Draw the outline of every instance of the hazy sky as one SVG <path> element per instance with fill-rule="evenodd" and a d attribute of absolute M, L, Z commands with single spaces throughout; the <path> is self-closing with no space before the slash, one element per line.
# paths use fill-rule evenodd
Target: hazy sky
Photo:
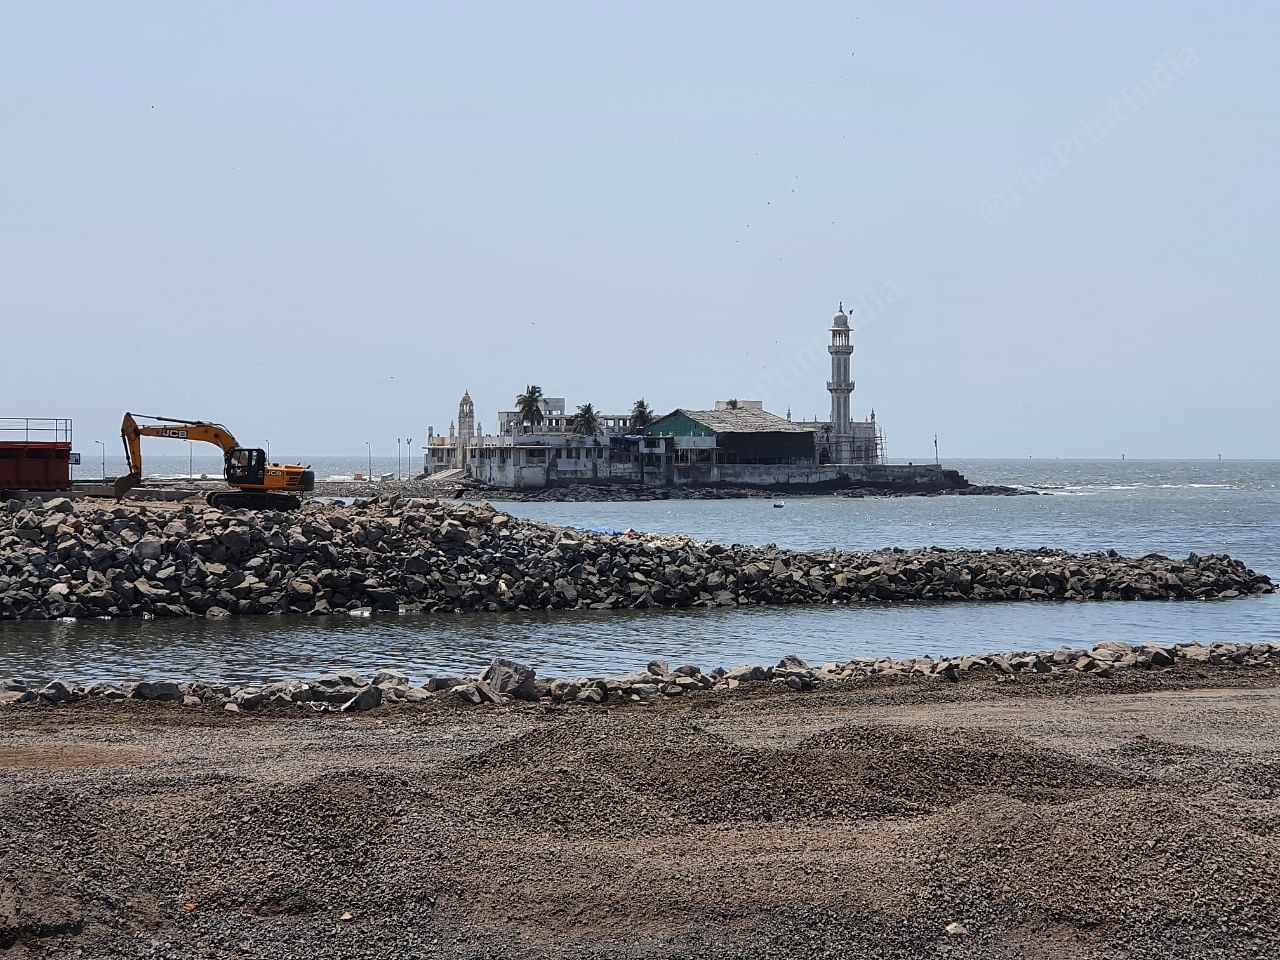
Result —
<path fill-rule="evenodd" d="M 116 437 L 122 411 L 222 420 L 247 443 L 300 454 L 358 454 L 447 426 L 466 387 L 486 429 L 526 384 L 613 412 L 643 396 L 659 411 L 732 397 L 762 399 L 772 411 L 827 415 L 827 328 L 838 301 L 854 305 L 854 414 L 875 408 L 894 456 L 924 456 L 937 432 L 944 456 L 1280 457 L 1280 288 L 1275 267 L 1280 250 L 1280 70 L 1275 51 L 1280 8 L 1273 3 L 741 3 L 534 4 L 310 3 L 6 3 L 0 33 L 0 416 L 73 416 L 80 450 Z"/>

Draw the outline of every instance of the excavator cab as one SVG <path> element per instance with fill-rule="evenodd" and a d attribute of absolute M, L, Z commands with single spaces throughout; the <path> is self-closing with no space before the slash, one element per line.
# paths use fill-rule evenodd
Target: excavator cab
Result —
<path fill-rule="evenodd" d="M 245 448 L 235 447 L 228 451 L 225 457 L 225 478 L 231 485 L 244 485 L 263 486 L 265 481 L 265 452 L 259 448 Z"/>

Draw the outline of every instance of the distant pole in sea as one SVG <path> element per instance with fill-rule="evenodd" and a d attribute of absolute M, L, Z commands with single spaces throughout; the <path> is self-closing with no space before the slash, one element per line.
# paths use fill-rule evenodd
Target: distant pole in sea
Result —
<path fill-rule="evenodd" d="M 366 475 L 366 481 L 372 481 L 371 452 L 370 441 L 365 441 L 367 450 L 368 464 L 368 472 Z"/>
<path fill-rule="evenodd" d="M 938 438 L 935 432 L 934 442 L 935 452 L 935 465 L 940 467 L 940 461 L 938 451 Z"/>

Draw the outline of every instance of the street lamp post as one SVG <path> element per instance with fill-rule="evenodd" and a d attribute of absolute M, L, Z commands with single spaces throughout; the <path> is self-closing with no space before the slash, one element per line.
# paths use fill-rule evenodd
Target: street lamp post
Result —
<path fill-rule="evenodd" d="M 269 438 L 266 442 L 266 458 L 269 465 L 271 463 L 270 444 Z"/>
<path fill-rule="evenodd" d="M 102 464 L 102 479 L 104 483 L 106 479 L 105 466 L 105 445 L 103 441 L 97 440 L 93 442 L 100 446 L 101 450 Z"/>
<path fill-rule="evenodd" d="M 368 471 L 366 477 L 366 481 L 372 481 L 371 451 L 370 442 L 365 441 L 367 450 L 368 462 Z"/>
<path fill-rule="evenodd" d="M 406 438 L 406 466 L 405 468 L 406 476 L 410 478 L 413 476 L 412 471 L 412 438 Z"/>
<path fill-rule="evenodd" d="M 397 467 L 396 476 L 397 480 L 401 480 L 401 450 L 402 438 L 396 437 L 397 449 Z"/>
<path fill-rule="evenodd" d="M 189 452 L 189 464 L 188 481 L 193 477 L 193 441 L 187 440 Z"/>

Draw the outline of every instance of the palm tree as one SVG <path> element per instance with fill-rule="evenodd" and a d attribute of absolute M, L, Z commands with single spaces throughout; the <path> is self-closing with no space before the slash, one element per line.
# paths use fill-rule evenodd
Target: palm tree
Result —
<path fill-rule="evenodd" d="M 632 431 L 638 432 L 643 430 L 653 423 L 653 418 L 652 410 L 648 406 L 644 398 L 641 398 L 634 403 L 630 417 L 630 424 Z"/>
<path fill-rule="evenodd" d="M 731 410 L 736 410 L 739 406 L 739 401 L 735 398 L 729 399 L 726 403 L 726 407 Z"/>
<path fill-rule="evenodd" d="M 543 392 L 539 385 L 528 385 L 525 392 L 517 396 L 515 401 L 519 424 L 526 426 L 535 426 L 543 422 L 543 414 L 541 404 L 543 397 Z"/>
<path fill-rule="evenodd" d="M 577 410 L 571 418 L 571 428 L 574 434 L 585 436 L 594 436 L 600 432 L 600 423 L 598 414 L 591 403 L 587 403 L 578 406 Z"/>

